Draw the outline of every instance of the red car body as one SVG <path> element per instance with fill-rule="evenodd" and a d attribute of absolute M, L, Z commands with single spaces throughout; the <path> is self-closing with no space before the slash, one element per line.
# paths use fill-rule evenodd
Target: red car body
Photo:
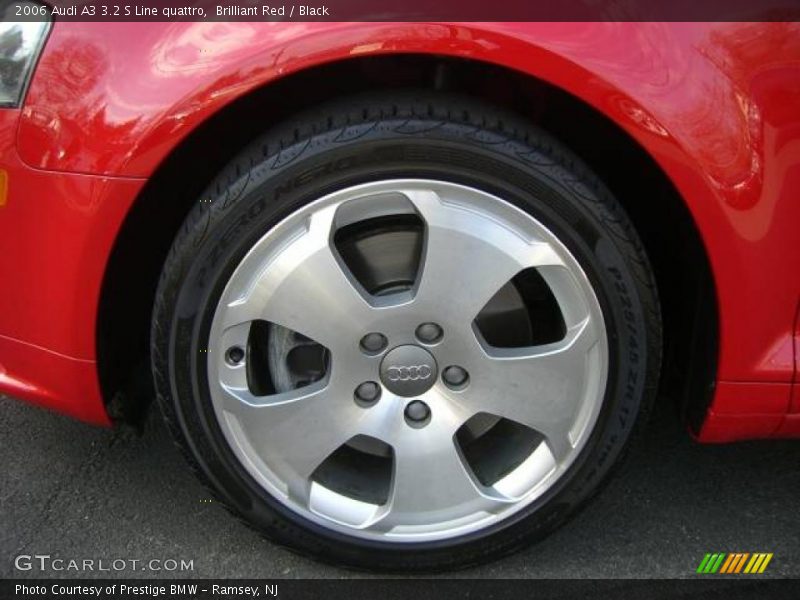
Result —
<path fill-rule="evenodd" d="M 0 209 L 0 392 L 41 404 L 95 424 L 111 424 L 98 377 L 97 323 L 104 276 L 118 234 L 147 182 L 190 133 L 235 100 L 317 66 L 374 55 L 403 54 L 450 56 L 504 67 L 564 90 L 613 122 L 651 157 L 675 187 L 697 225 L 711 267 L 719 318 L 715 386 L 712 400 L 694 433 L 702 441 L 726 441 L 755 437 L 800 436 L 800 317 L 800 26 L 791 23 L 667 24 L 639 23 L 393 23 L 55 23 L 20 109 L 0 109 L 0 166 L 6 173 L 7 197 Z"/>

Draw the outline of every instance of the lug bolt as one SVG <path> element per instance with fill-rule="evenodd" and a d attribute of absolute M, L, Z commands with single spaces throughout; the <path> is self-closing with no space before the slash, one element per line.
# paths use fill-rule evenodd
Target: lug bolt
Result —
<path fill-rule="evenodd" d="M 237 346 L 232 346 L 227 350 L 226 355 L 226 361 L 231 365 L 235 365 L 239 363 L 244 359 L 245 353 L 241 347 Z"/>
<path fill-rule="evenodd" d="M 469 381 L 469 374 L 464 368 L 457 366 L 450 366 L 443 370 L 442 379 L 448 387 L 455 388 L 461 388 Z"/>
<path fill-rule="evenodd" d="M 421 425 L 429 419 L 431 412 L 429 407 L 425 402 L 418 400 L 414 400 L 406 406 L 404 413 L 406 420 L 412 425 Z"/>
<path fill-rule="evenodd" d="M 366 335 L 362 338 L 360 343 L 362 350 L 373 355 L 380 352 L 387 346 L 387 338 L 381 333 L 374 332 Z"/>
<path fill-rule="evenodd" d="M 362 403 L 369 404 L 374 403 L 380 397 L 381 389 L 377 383 L 373 381 L 368 381 L 360 384 L 355 391 L 355 396 L 356 400 Z"/>
<path fill-rule="evenodd" d="M 432 344 L 439 341 L 442 338 L 443 332 L 442 328 L 436 323 L 428 322 L 430 323 L 424 323 L 418 326 L 415 333 L 417 338 L 422 342 L 428 344 Z"/>

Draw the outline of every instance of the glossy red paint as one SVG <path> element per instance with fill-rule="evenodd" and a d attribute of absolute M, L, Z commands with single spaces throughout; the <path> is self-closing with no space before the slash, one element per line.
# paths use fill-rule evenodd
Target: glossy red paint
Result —
<path fill-rule="evenodd" d="M 4 229 L 27 229 L 26 247 L 37 251 L 23 261 L 0 257 L 4 272 L 28 285 L 0 303 L 0 333 L 77 359 L 94 360 L 95 314 L 102 270 L 115 235 L 142 182 L 194 128 L 237 97 L 315 65 L 372 54 L 422 53 L 455 56 L 502 65 L 551 83 L 580 98 L 623 128 L 655 159 L 680 192 L 700 228 L 711 262 L 720 305 L 721 335 L 717 393 L 700 440 L 772 435 L 788 410 L 795 369 L 793 320 L 799 297 L 800 245 L 795 243 L 800 207 L 795 197 L 800 178 L 800 23 L 549 23 L 396 24 L 367 23 L 56 23 L 21 111 L 2 111 L 2 164 L 12 163 L 10 205 L 0 209 L 0 243 L 9 250 Z M 53 215 L 37 222 L 37 194 L 53 204 Z M 34 293 L 36 279 L 47 281 L 52 301 Z M 15 154 L 10 138 L 19 116 Z M 64 302 L 53 312 L 53 300 Z"/>
<path fill-rule="evenodd" d="M 749 383 L 721 381 L 717 383 L 714 403 L 707 415 L 697 439 L 702 442 L 711 443 L 727 442 L 742 439 L 762 437 L 769 437 L 775 434 L 783 422 L 791 398 L 792 388 L 791 383 L 767 383 L 761 382 Z"/>
<path fill-rule="evenodd" d="M 75 359 L 43 348 L 0 335 L 0 390 L 16 398 L 27 400 L 35 404 L 54 409 L 87 422 L 99 425 L 112 425 L 102 401 L 95 361 Z"/>
<path fill-rule="evenodd" d="M 704 443 L 725 443 L 749 439 L 775 437 L 786 417 L 781 415 L 773 414 L 724 414 L 720 415 L 710 410 L 707 415 L 700 434 L 694 437 L 698 441 Z"/>
<path fill-rule="evenodd" d="M 3 282 L 3 292 L 0 296 L 0 391 L 45 405 L 93 423 L 110 424 L 100 394 L 95 363 L 94 332 L 100 284 L 111 245 L 128 209 L 145 181 L 49 172 L 31 168 L 20 161 L 14 144 L 19 111 L 0 110 L 0 167 L 7 172 L 8 195 L 4 206 L 0 207 L 0 278 Z"/>
<path fill-rule="evenodd" d="M 97 291 L 115 235 L 131 203 L 144 183 L 142 179 L 128 179 L 42 171 L 25 166 L 16 156 L 12 136 L 3 137 L 3 131 L 13 130 L 13 114 L 0 110 L 0 164 L 8 173 L 8 198 L 5 206 L 0 209 L 0 262 L 3 281 L 11 283 L 0 296 L 0 335 L 40 347 L 80 360 L 93 360 L 95 356 L 93 329 L 97 308 Z"/>

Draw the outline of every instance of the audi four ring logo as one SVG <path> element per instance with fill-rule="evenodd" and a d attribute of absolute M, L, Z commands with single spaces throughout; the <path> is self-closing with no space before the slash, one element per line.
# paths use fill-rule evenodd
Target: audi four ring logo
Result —
<path fill-rule="evenodd" d="M 387 369 L 387 376 L 389 381 L 411 381 L 424 380 L 430 378 L 432 374 L 432 370 L 431 366 L 424 364 L 420 365 L 404 366 L 392 366 Z"/>

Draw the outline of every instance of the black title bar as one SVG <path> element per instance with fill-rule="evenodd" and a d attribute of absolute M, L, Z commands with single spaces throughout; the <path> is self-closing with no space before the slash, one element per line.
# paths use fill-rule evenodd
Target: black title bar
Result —
<path fill-rule="evenodd" d="M 9 21 L 41 20 L 117 22 L 134 21 L 436 21 L 459 22 L 496 21 L 793 21 L 800 20 L 800 0 L 458 0 L 309 0 L 301 2 L 278 0 L 50 0 L 40 5 L 28 0 L 0 0 L 2 20 Z"/>
<path fill-rule="evenodd" d="M 212 600 L 257 598 L 263 600 L 339 600 L 408 600 L 440 600 L 451 598 L 478 600 L 510 599 L 541 600 L 568 598 L 613 598 L 617 600 L 659 600 L 678 597 L 729 600 L 737 598 L 769 598 L 773 600 L 796 599 L 797 581 L 715 577 L 679 580 L 587 580 L 541 580 L 403 579 L 275 580 L 207 580 L 132 579 L 124 580 L 97 579 L 51 580 L 0 580 L 0 597 L 4 600 L 42 599 L 47 600 L 139 600 L 167 598 L 177 600 Z"/>

